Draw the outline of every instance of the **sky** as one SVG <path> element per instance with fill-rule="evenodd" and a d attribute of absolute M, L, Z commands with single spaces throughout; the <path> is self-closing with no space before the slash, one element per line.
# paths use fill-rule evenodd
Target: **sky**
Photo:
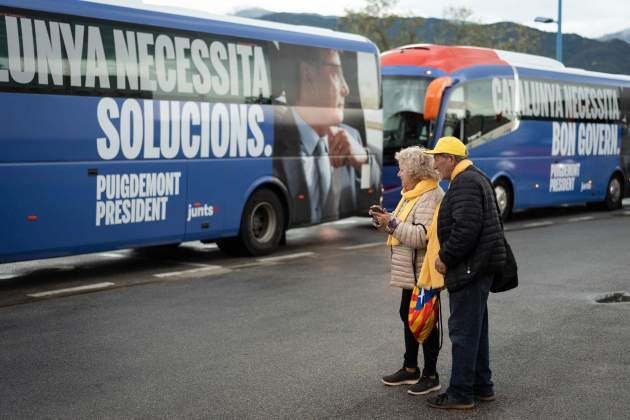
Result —
<path fill-rule="evenodd" d="M 537 15 L 557 19 L 558 0 L 465 0 L 439 1 L 399 0 L 395 11 L 402 12 L 410 12 L 417 16 L 442 18 L 446 6 L 467 7 L 473 11 L 473 19 L 482 23 L 491 23 L 499 21 L 511 21 L 527 25 L 544 31 L 557 32 L 557 27 L 555 23 L 542 24 L 534 23 L 534 19 Z M 583 36 L 593 38 L 630 28 L 630 0 L 563 0 L 562 29 L 563 33 L 576 33 Z M 226 0 L 222 1 L 194 0 L 140 0 L 145 3 L 203 10 L 215 14 L 228 14 L 243 8 L 256 7 L 279 12 L 302 12 L 341 16 L 346 8 L 359 9 L 365 4 L 364 0 L 318 0 L 313 2 L 290 0 Z"/>

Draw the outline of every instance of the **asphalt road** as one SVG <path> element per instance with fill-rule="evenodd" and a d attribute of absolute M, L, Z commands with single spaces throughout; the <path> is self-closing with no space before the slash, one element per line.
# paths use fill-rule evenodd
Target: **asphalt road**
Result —
<path fill-rule="evenodd" d="M 630 303 L 595 304 L 595 297 L 613 291 L 630 291 L 630 208 L 610 213 L 588 212 L 583 209 L 564 209 L 519 215 L 505 227 L 519 264 L 521 286 L 514 291 L 492 295 L 489 303 L 492 366 L 498 401 L 479 404 L 473 412 L 444 412 L 426 408 L 425 397 L 409 397 L 404 387 L 384 387 L 379 376 L 397 370 L 402 362 L 402 328 L 397 312 L 401 292 L 388 286 L 388 251 L 381 241 L 385 239 L 361 218 L 290 232 L 288 245 L 269 259 L 231 259 L 212 247 L 189 244 L 174 251 L 133 252 L 125 251 L 0 266 L 0 418 L 419 418 L 483 418 L 498 419 L 585 418 L 627 418 L 630 407 Z M 443 386 L 449 382 L 450 346 L 446 332 L 438 366 Z M 101 283 L 103 289 L 72 290 Z"/>

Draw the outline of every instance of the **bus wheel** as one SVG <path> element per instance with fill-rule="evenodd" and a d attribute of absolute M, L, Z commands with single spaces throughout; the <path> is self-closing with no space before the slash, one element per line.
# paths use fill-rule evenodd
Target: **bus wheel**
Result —
<path fill-rule="evenodd" d="M 606 197 L 604 203 L 605 209 L 610 210 L 614 210 L 622 208 L 622 187 L 620 179 L 617 175 L 613 175 L 609 181 L 607 188 Z"/>
<path fill-rule="evenodd" d="M 257 256 L 269 254 L 277 248 L 282 238 L 284 231 L 284 213 L 282 205 L 276 194 L 266 189 L 261 189 L 254 192 L 246 204 L 241 220 L 239 235 L 235 238 L 228 238 L 217 241 L 217 245 L 228 254 Z"/>
<path fill-rule="evenodd" d="M 502 179 L 498 179 L 494 184 L 494 189 L 499 209 L 501 219 L 505 222 L 511 213 L 512 209 L 513 203 L 512 191 L 508 182 Z"/>

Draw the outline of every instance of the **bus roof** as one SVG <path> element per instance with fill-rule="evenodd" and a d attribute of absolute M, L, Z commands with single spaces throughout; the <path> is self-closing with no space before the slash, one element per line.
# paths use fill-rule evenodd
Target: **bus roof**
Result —
<path fill-rule="evenodd" d="M 225 35 L 248 36 L 274 41 L 292 42 L 298 44 L 318 44 L 313 40 L 320 40 L 320 46 L 327 46 L 343 49 L 352 49 L 378 52 L 377 47 L 368 39 L 359 35 L 334 31 L 330 29 L 286 24 L 232 16 L 217 15 L 198 10 L 175 7 L 148 5 L 138 1 L 122 0 L 57 0 L 53 2 L 46 0 L 0 0 L 0 6 L 39 10 L 54 13 L 72 14 L 82 16 L 181 29 L 208 32 L 207 21 L 213 21 L 212 31 Z"/>
<path fill-rule="evenodd" d="M 619 80 L 630 81 L 630 76 L 589 71 L 581 69 L 565 67 L 561 62 L 547 57 L 495 49 L 467 46 L 445 46 L 429 44 L 417 44 L 403 46 L 399 48 L 385 52 L 381 56 L 381 66 L 415 66 L 436 68 L 448 74 L 466 68 L 477 66 L 500 65 L 507 65 L 522 68 L 551 71 L 559 73 Z"/>
<path fill-rule="evenodd" d="M 486 48 L 466 46 L 447 46 L 427 44 L 415 44 L 405 46 L 383 53 L 381 60 L 383 66 L 393 66 L 408 65 L 434 67 L 449 73 L 468 67 L 483 65 L 508 65 L 555 70 L 564 68 L 563 64 L 555 60 L 545 57 L 533 55 Z"/>

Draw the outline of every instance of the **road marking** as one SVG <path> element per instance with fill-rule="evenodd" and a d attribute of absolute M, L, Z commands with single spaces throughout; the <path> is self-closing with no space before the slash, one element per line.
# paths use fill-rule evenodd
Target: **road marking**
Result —
<path fill-rule="evenodd" d="M 367 248 L 379 246 L 384 246 L 386 242 L 382 241 L 380 242 L 376 242 L 364 244 L 350 246 L 340 247 L 340 249 L 345 250 L 351 250 Z"/>
<path fill-rule="evenodd" d="M 575 222 L 584 221 L 593 220 L 596 218 L 593 216 L 581 216 L 583 217 L 579 217 L 569 218 L 568 221 L 571 222 Z"/>
<path fill-rule="evenodd" d="M 314 255 L 314 252 L 300 252 L 302 253 L 297 253 L 284 255 L 275 257 L 271 257 L 261 258 L 257 259 L 257 261 L 262 262 L 273 262 L 286 260 L 304 257 Z"/>
<path fill-rule="evenodd" d="M 335 225 L 343 225 L 356 224 L 357 222 L 356 220 L 348 219 L 344 220 L 341 220 L 330 223 L 330 224 Z"/>
<path fill-rule="evenodd" d="M 246 268 L 259 267 L 263 265 L 262 263 L 256 261 L 256 262 L 245 263 L 241 264 L 233 265 L 229 267 L 230 269 L 234 270 Z"/>
<path fill-rule="evenodd" d="M 229 269 L 221 266 L 206 265 L 204 267 L 186 270 L 154 274 L 153 276 L 159 278 L 179 277 L 183 277 L 192 275 L 207 274 L 221 274 L 233 271 Z"/>
<path fill-rule="evenodd" d="M 112 258 L 124 258 L 125 256 L 126 255 L 115 253 L 99 253 L 98 255 L 100 256 Z"/>
<path fill-rule="evenodd" d="M 215 266 L 206 264 L 197 263 L 181 262 L 175 262 L 178 264 L 195 267 L 204 268 L 208 268 L 217 267 L 219 266 Z"/>
<path fill-rule="evenodd" d="M 547 226 L 555 224 L 551 221 L 543 221 L 541 222 L 537 222 L 529 223 L 521 225 L 521 228 L 534 228 Z"/>
<path fill-rule="evenodd" d="M 52 296 L 60 294 L 72 293 L 79 292 L 102 289 L 110 287 L 115 285 L 115 283 L 107 282 L 102 282 L 104 283 L 99 283 L 88 285 L 70 288 L 53 290 L 44 292 L 29 294 L 27 296 L 36 298 Z"/>

